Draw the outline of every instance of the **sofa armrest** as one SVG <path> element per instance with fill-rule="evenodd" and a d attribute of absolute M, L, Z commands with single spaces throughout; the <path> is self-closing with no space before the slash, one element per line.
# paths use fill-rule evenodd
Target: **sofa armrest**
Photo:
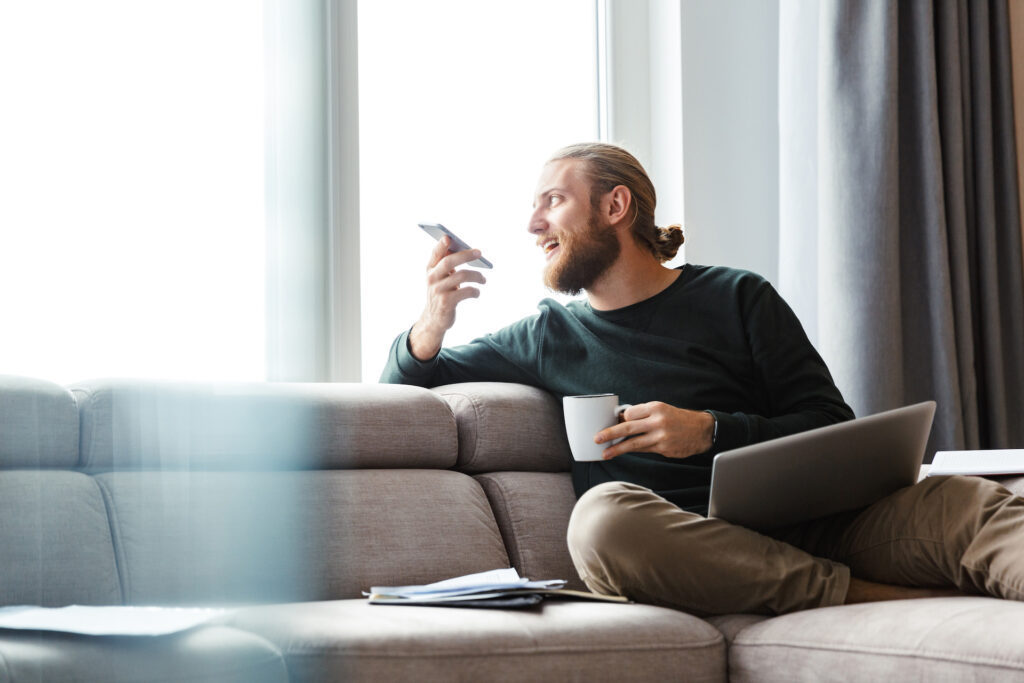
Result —
<path fill-rule="evenodd" d="M 487 382 L 483 383 L 465 383 L 442 386 L 434 389 L 451 407 L 458 429 L 459 452 L 456 469 L 468 473 L 480 473 L 496 471 L 523 471 L 562 472 L 570 470 L 571 456 L 566 436 L 561 406 L 555 397 L 540 389 L 520 384 Z"/>

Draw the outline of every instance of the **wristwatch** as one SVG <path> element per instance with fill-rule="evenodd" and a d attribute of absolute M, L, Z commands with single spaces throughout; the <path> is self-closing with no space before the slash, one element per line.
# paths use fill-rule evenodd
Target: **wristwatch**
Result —
<path fill-rule="evenodd" d="M 718 423 L 717 418 L 714 413 L 709 410 L 704 410 L 708 414 L 712 416 L 713 422 L 712 444 L 711 445 L 713 449 L 717 441 Z"/>

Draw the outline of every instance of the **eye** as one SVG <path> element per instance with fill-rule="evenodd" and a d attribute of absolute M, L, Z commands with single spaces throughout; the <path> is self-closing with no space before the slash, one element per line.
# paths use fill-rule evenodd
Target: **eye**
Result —
<path fill-rule="evenodd" d="M 553 194 L 549 196 L 549 206 L 554 206 L 562 200 L 561 196 Z"/>

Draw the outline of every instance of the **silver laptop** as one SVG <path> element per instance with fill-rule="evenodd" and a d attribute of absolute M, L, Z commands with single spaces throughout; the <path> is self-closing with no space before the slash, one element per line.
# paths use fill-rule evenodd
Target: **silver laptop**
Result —
<path fill-rule="evenodd" d="M 929 401 L 720 453 L 713 460 L 709 515 L 755 530 L 767 530 L 866 506 L 901 488 L 914 484 L 917 480 L 936 407 L 935 401 Z"/>

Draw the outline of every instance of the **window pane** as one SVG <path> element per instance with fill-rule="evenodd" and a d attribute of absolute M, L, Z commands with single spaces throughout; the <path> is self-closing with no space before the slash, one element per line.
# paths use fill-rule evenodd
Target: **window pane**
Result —
<path fill-rule="evenodd" d="M 181 0 L 171 3 L 107 0 L 0 3 L 0 220 L 0 372 L 30 375 L 62 382 L 107 375 L 216 379 L 261 379 L 264 375 L 264 58 L 262 3 L 249 0 Z"/>
<path fill-rule="evenodd" d="M 377 380 L 392 339 L 419 317 L 425 298 L 424 268 L 434 242 L 417 227 L 418 222 L 441 222 L 483 253 L 494 264 L 480 298 L 460 304 L 458 321 L 445 340 L 447 344 L 462 343 L 535 312 L 538 300 L 551 295 L 541 284 L 543 257 L 526 230 L 535 185 L 543 163 L 558 147 L 597 137 L 595 20 L 593 0 L 523 0 L 513 3 L 444 0 L 430 2 L 365 0 L 359 4 L 360 172 L 363 381 Z"/>

